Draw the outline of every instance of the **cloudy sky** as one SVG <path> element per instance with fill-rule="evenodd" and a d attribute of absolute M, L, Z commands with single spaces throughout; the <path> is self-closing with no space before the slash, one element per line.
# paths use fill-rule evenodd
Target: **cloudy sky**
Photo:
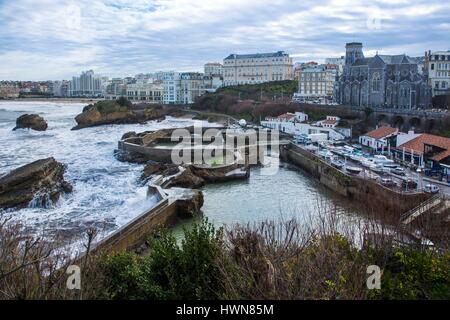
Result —
<path fill-rule="evenodd" d="M 286 51 L 297 61 L 315 60 L 321 62 L 326 57 L 339 56 L 344 53 L 344 43 L 350 41 L 360 41 L 364 43 L 366 56 L 376 53 L 422 55 L 425 50 L 450 50 L 450 0 L 381 0 L 363 1 L 351 0 L 149 0 L 80 0 L 76 1 L 44 0 L 0 0 L 0 79 L 25 80 L 67 79 L 85 69 L 93 69 L 97 73 L 109 76 L 125 76 L 160 70 L 200 71 L 205 62 L 221 61 L 230 53 L 268 52 L 282 50 Z"/>

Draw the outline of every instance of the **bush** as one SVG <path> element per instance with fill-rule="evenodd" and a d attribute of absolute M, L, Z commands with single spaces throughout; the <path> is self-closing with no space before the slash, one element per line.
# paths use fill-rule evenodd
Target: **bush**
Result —
<path fill-rule="evenodd" d="M 222 249 L 221 233 L 215 231 L 213 226 L 205 220 L 199 224 L 195 224 L 191 230 L 184 230 L 184 238 L 179 246 L 174 236 L 168 232 L 163 232 L 159 238 L 151 240 L 149 253 L 145 258 L 141 258 L 134 254 L 128 253 L 115 254 L 106 261 L 105 266 L 108 281 L 106 285 L 110 298 L 118 299 L 213 299 L 218 297 L 220 293 L 219 273 L 215 261 Z"/>
<path fill-rule="evenodd" d="M 371 298 L 391 299 L 450 299 L 450 253 L 440 253 L 429 250 L 421 250 L 410 248 L 395 248 L 391 253 L 385 266 L 384 265 L 381 286 L 381 290 L 375 291 L 371 294 Z"/>

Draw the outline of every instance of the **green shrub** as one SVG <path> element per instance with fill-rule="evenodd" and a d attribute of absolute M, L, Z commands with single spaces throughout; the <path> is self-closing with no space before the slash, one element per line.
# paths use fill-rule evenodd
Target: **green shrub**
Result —
<path fill-rule="evenodd" d="M 106 285 L 109 297 L 116 299 L 210 299 L 217 298 L 220 293 L 220 283 L 219 272 L 216 267 L 215 260 L 221 251 L 222 241 L 221 233 L 215 230 L 211 224 L 205 220 L 193 226 L 191 230 L 184 230 L 184 238 L 179 246 L 173 234 L 166 231 L 161 233 L 160 237 L 151 241 L 149 254 L 143 258 L 131 253 L 122 253 L 114 255 L 107 260 L 105 266 L 108 281 Z"/>
<path fill-rule="evenodd" d="M 410 248 L 395 248 L 389 256 L 386 264 L 383 268 L 383 273 L 381 281 L 381 290 L 371 292 L 371 298 L 392 299 L 450 299 L 450 253 L 443 254 L 429 250 L 421 250 Z"/>

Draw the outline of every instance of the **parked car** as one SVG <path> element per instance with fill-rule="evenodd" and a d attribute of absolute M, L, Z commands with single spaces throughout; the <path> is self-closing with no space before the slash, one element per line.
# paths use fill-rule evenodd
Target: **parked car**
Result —
<path fill-rule="evenodd" d="M 402 181 L 402 188 L 405 189 L 416 189 L 417 187 L 417 182 L 411 179 L 407 179 Z"/>
<path fill-rule="evenodd" d="M 384 186 L 394 186 L 397 184 L 390 178 L 388 178 L 384 177 L 380 179 L 380 183 Z"/>
<path fill-rule="evenodd" d="M 405 171 L 404 169 L 400 167 L 396 167 L 396 168 L 391 169 L 391 173 L 396 174 L 394 175 L 405 176 Z"/>
<path fill-rule="evenodd" d="M 431 184 L 426 184 L 424 188 L 424 192 L 429 193 L 438 193 L 439 191 L 440 190 L 438 186 Z"/>

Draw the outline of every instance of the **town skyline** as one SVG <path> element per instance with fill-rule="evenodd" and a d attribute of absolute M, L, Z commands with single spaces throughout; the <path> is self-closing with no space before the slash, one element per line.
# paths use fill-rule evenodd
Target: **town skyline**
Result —
<path fill-rule="evenodd" d="M 355 41 L 363 42 L 367 56 L 378 54 L 406 54 L 410 56 L 423 56 L 425 51 L 447 50 L 450 42 L 450 25 L 447 20 L 450 13 L 450 4 L 433 1 L 374 1 L 368 6 L 361 1 L 305 1 L 298 3 L 287 1 L 261 1 L 246 4 L 232 1 L 216 1 L 212 3 L 192 3 L 183 0 L 169 1 L 98 1 L 92 4 L 82 1 L 63 4 L 48 0 L 44 5 L 29 10 L 33 3 L 24 0 L 11 3 L 0 1 L 0 58 L 2 65 L 0 72 L 0 80 L 37 81 L 69 79 L 82 70 L 94 69 L 98 74 L 110 77 L 122 77 L 157 71 L 201 71 L 206 62 L 222 62 L 225 57 L 233 53 L 241 54 L 258 52 L 287 51 L 295 62 L 317 61 L 321 63 L 328 57 L 338 57 L 345 54 L 343 43 Z M 233 15 L 224 14 L 233 7 Z"/>

